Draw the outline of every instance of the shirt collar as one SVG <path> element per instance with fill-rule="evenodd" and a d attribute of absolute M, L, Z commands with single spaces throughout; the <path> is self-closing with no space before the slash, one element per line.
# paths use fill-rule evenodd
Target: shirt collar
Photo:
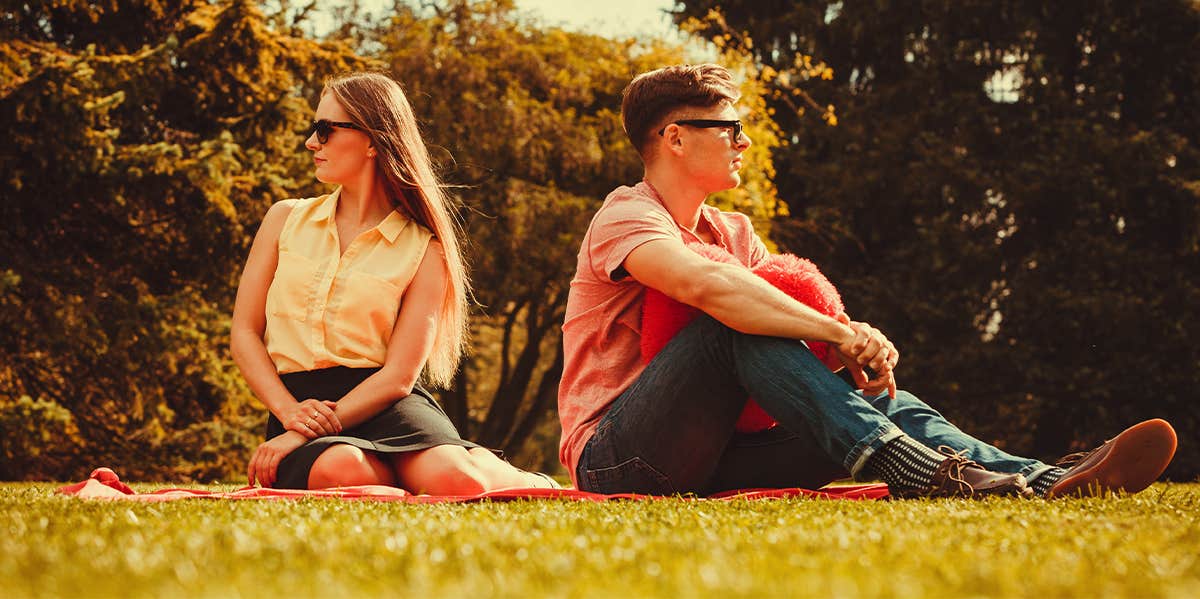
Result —
<path fill-rule="evenodd" d="M 700 222 L 704 222 L 712 233 L 716 242 L 723 247 L 727 245 L 724 232 L 715 225 L 722 210 L 710 205 L 706 202 L 701 203 L 698 220 L 698 227 Z M 642 180 L 633 187 L 656 200 L 665 209 L 665 204 L 658 192 L 648 181 Z M 676 223 L 681 232 L 688 232 L 693 238 L 700 239 L 695 233 Z"/>
<path fill-rule="evenodd" d="M 318 222 L 331 219 L 334 214 L 341 188 L 340 186 L 322 199 L 320 205 L 313 211 L 313 219 Z"/>
<path fill-rule="evenodd" d="M 728 249 L 730 248 L 723 229 L 717 225 L 720 218 L 721 210 L 707 204 L 701 205 L 700 219 L 705 221 L 717 244 Z"/>
<path fill-rule="evenodd" d="M 376 228 L 385 239 L 390 243 L 394 243 L 396 239 L 410 221 L 397 210 L 394 209 L 385 219 L 378 224 Z"/>
<path fill-rule="evenodd" d="M 392 210 L 375 228 L 389 243 L 393 243 L 410 221 L 397 210 Z M 314 222 L 332 221 L 341 189 L 340 186 L 325 197 L 313 213 Z"/>

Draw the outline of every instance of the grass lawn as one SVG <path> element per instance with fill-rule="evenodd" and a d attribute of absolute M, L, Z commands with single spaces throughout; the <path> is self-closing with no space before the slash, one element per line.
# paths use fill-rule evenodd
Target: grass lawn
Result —
<path fill-rule="evenodd" d="M 0 483 L 0 577 L 5 597 L 240 597 L 343 596 L 486 597 L 636 597 L 757 596 L 800 597 L 1200 597 L 1200 484 L 1159 484 L 1136 496 L 1050 501 L 1036 500 L 826 501 L 822 500 L 585 502 L 535 501 L 462 505 L 414 505 L 328 500 L 284 502 L 190 500 L 150 504 L 82 500 L 56 495 L 54 484 Z"/>

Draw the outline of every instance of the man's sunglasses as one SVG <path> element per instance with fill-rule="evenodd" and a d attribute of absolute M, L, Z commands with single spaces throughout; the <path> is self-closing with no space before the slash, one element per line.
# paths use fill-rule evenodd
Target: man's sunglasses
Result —
<path fill-rule="evenodd" d="M 724 120 L 702 119 L 687 119 L 675 121 L 672 124 L 689 126 L 699 128 L 731 128 L 731 139 L 736 143 L 740 138 L 743 132 L 743 126 L 740 120 Z M 657 132 L 661 137 L 665 132 L 665 126 Z"/>
<path fill-rule="evenodd" d="M 362 126 L 349 122 L 340 122 L 321 119 L 312 122 L 308 131 L 306 137 L 310 136 L 315 132 L 319 143 L 324 144 L 328 143 L 329 137 L 335 128 L 340 128 L 353 129 L 361 131 L 366 131 Z"/>

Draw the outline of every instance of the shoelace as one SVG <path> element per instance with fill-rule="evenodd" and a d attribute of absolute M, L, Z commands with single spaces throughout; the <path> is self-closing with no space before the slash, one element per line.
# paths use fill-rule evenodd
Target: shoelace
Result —
<path fill-rule="evenodd" d="M 1055 464 L 1056 467 L 1065 469 L 1069 469 L 1081 461 L 1093 451 L 1071 453 L 1060 458 Z"/>
<path fill-rule="evenodd" d="M 1069 469 L 1080 462 L 1093 453 L 1108 445 L 1113 439 L 1109 439 L 1092 450 L 1072 453 L 1061 457 L 1055 464 L 1055 466 L 1066 469 Z"/>
<path fill-rule="evenodd" d="M 947 477 L 949 481 L 955 483 L 958 487 L 956 491 L 969 497 L 974 494 L 974 489 L 965 479 L 963 475 L 963 470 L 969 467 L 982 468 L 979 464 L 971 460 L 966 457 L 967 450 L 956 451 L 952 448 L 941 444 L 937 449 L 938 452 L 948 457 L 950 462 L 948 468 Z"/>

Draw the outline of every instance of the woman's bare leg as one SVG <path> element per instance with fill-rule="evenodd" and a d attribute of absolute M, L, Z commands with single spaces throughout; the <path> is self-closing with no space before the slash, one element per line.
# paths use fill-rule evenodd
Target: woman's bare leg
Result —
<path fill-rule="evenodd" d="M 517 468 L 508 462 L 501 459 L 489 450 L 484 448 L 471 448 L 469 453 L 479 467 L 488 473 L 498 488 L 544 488 L 548 486 L 548 482 L 543 476 Z"/>
<path fill-rule="evenodd" d="M 477 468 L 465 448 L 455 445 L 440 445 L 429 449 L 396 455 L 393 460 L 395 474 L 401 487 L 415 494 L 450 495 L 475 495 L 490 490 L 488 481 L 483 471 Z"/>
<path fill-rule="evenodd" d="M 474 495 L 499 489 L 514 488 L 545 487 L 547 482 L 538 475 L 520 470 L 500 459 L 486 449 L 478 448 L 468 449 L 455 445 L 441 445 L 426 450 L 398 455 L 394 460 L 395 470 L 400 486 L 414 493 L 440 495 Z"/>

